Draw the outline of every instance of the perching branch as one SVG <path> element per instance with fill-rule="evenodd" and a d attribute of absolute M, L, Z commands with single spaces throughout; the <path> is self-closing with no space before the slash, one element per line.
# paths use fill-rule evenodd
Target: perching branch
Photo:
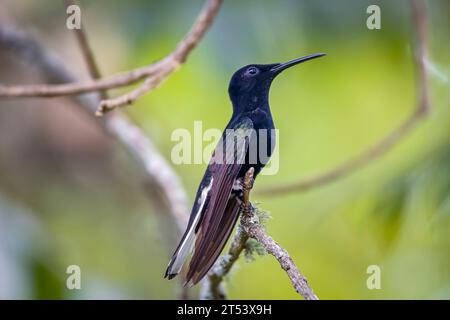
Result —
<path fill-rule="evenodd" d="M 149 184 L 156 187 L 164 197 L 169 209 L 181 233 L 187 224 L 189 213 L 187 203 L 187 195 L 178 176 L 170 165 L 158 151 L 149 137 L 145 134 L 122 113 L 118 112 L 98 122 L 107 133 L 119 142 L 141 166 L 145 173 Z M 22 33 L 11 28 L 0 28 L 0 49 L 10 52 L 11 55 L 35 66 L 51 81 L 58 82 L 69 82 L 75 80 L 74 76 L 53 56 L 44 50 L 34 41 Z M 85 110 L 91 113 L 96 109 L 99 100 L 96 95 L 86 95 L 74 96 L 75 101 Z"/>
<path fill-rule="evenodd" d="M 67 83 L 53 85 L 49 84 L 5 86 L 0 85 L 0 97 L 53 97 L 57 96 L 78 94 L 88 92 L 106 90 L 126 86 L 145 79 L 144 83 L 139 87 L 129 93 L 110 100 L 102 100 L 95 114 L 100 115 L 119 106 L 132 103 L 143 94 L 153 89 L 164 80 L 182 64 L 185 62 L 189 54 L 202 38 L 205 33 L 213 21 L 219 9 L 222 0 L 207 0 L 191 29 L 183 39 L 178 44 L 174 51 L 162 59 L 147 66 L 135 69 L 131 71 L 99 79 L 92 79 L 87 81 Z"/>
<path fill-rule="evenodd" d="M 281 268 L 285 270 L 295 290 L 307 300 L 319 300 L 309 285 L 306 279 L 300 272 L 286 250 L 281 247 L 275 240 L 267 234 L 255 213 L 255 209 L 250 202 L 250 192 L 253 186 L 253 179 L 254 169 L 250 168 L 246 174 L 244 180 L 244 192 L 241 221 L 230 248 L 227 254 L 220 258 L 204 282 L 201 294 L 203 299 L 225 299 L 226 295 L 223 286 L 223 280 L 239 257 L 241 253 L 246 247 L 247 241 L 252 238 L 259 242 L 267 252 L 276 258 L 280 264 Z"/>
<path fill-rule="evenodd" d="M 352 173 L 373 162 L 388 152 L 400 141 L 408 135 L 427 114 L 431 110 L 428 93 L 428 84 L 426 68 L 427 54 L 427 28 L 426 7 L 423 0 L 410 0 L 415 39 L 415 61 L 417 77 L 417 85 L 419 93 L 417 106 L 412 114 L 397 128 L 374 145 L 353 158 L 325 172 L 313 177 L 295 182 L 272 187 L 264 189 L 260 193 L 266 195 L 280 195 L 295 192 L 302 192 L 331 183 Z"/>

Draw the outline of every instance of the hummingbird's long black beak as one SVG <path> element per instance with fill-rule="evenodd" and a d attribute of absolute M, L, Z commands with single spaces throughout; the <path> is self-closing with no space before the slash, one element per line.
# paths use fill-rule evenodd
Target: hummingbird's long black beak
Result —
<path fill-rule="evenodd" d="M 271 69 L 271 72 L 276 75 L 283 71 L 284 70 L 293 66 L 309 60 L 310 60 L 327 55 L 324 53 L 316 53 L 292 60 L 285 63 L 281 63 L 275 66 Z"/>

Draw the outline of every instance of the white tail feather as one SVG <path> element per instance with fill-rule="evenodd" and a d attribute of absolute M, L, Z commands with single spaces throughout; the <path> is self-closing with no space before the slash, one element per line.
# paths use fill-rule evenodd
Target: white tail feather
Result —
<path fill-rule="evenodd" d="M 195 231 L 197 227 L 199 221 L 209 192 L 212 186 L 213 178 L 211 178 L 210 184 L 202 190 L 200 198 L 198 200 L 199 204 L 197 212 L 195 212 L 195 217 L 192 224 L 189 228 L 185 233 L 185 236 L 183 241 L 169 263 L 167 274 L 172 277 L 179 273 L 187 257 L 192 250 L 196 237 Z"/>

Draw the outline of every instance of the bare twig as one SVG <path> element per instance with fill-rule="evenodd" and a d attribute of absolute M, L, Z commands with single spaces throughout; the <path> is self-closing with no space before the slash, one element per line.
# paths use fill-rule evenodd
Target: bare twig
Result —
<path fill-rule="evenodd" d="M 423 0 L 411 0 L 411 6 L 413 26 L 415 30 L 415 60 L 419 95 L 416 109 L 401 125 L 377 143 L 360 154 L 338 166 L 316 176 L 296 182 L 272 187 L 259 191 L 262 194 L 271 196 L 276 195 L 280 195 L 295 192 L 302 192 L 331 183 L 354 172 L 378 159 L 394 147 L 397 143 L 408 135 L 426 115 L 431 109 L 429 101 L 428 90 L 428 85 L 426 69 L 427 53 L 427 45 L 426 28 L 427 24 L 425 4 Z"/>
<path fill-rule="evenodd" d="M 178 45 L 174 51 L 163 60 L 161 66 L 156 73 L 148 77 L 140 87 L 126 94 L 113 99 L 108 99 L 101 102 L 96 114 L 100 116 L 104 113 L 113 109 L 127 104 L 131 104 L 142 95 L 150 91 L 163 82 L 166 78 L 186 61 L 188 55 L 201 39 L 213 21 L 219 9 L 222 0 L 208 0 L 191 29 L 182 41 Z"/>
<path fill-rule="evenodd" d="M 99 122 L 107 133 L 116 139 L 132 156 L 141 166 L 145 172 L 148 178 L 148 182 L 157 187 L 164 196 L 171 213 L 179 228 L 181 233 L 186 226 L 189 214 L 187 203 L 187 195 L 178 176 L 164 158 L 158 151 L 148 136 L 147 136 L 122 113 L 117 112 Z M 50 54 L 42 49 L 36 42 L 22 33 L 11 28 L 0 28 L 0 48 L 11 53 L 15 57 L 17 57 L 38 67 L 50 81 L 61 82 L 67 82 L 76 80 L 72 74 Z M 96 95 L 82 95 L 74 97 L 78 104 L 90 113 L 96 109 L 98 102 Z"/>
<path fill-rule="evenodd" d="M 171 58 L 165 58 L 157 72 L 146 79 L 142 85 L 128 93 L 118 97 L 110 99 L 102 100 L 96 112 L 96 116 L 101 116 L 105 113 L 110 111 L 120 106 L 127 104 L 132 104 L 137 98 L 141 96 L 145 93 L 153 89 L 158 85 L 181 65 L 175 60 Z"/>
<path fill-rule="evenodd" d="M 127 103 L 131 103 L 137 98 L 146 92 L 154 88 L 165 79 L 182 64 L 185 62 L 189 54 L 196 45 L 201 39 L 211 24 L 219 9 L 222 0 L 207 0 L 192 28 L 188 33 L 179 43 L 173 52 L 164 58 L 152 64 L 123 73 L 99 79 L 92 79 L 87 81 L 67 83 L 52 85 L 47 84 L 6 86 L 0 85 L 0 97 L 49 97 L 78 94 L 88 92 L 111 89 L 132 84 L 140 80 L 145 79 L 144 84 L 140 87 L 123 96 L 110 100 L 105 100 L 101 102 L 96 115 L 100 115 L 108 110 Z"/>
<path fill-rule="evenodd" d="M 89 73 L 92 79 L 97 79 L 101 78 L 100 70 L 98 66 L 93 52 L 89 44 L 88 38 L 86 33 L 84 24 L 83 23 L 80 29 L 74 29 L 73 32 L 75 33 L 76 39 Z M 73 5 L 77 5 L 75 0 L 65 0 L 66 7 Z M 102 99 L 108 99 L 106 90 L 101 90 L 100 95 Z"/>
<path fill-rule="evenodd" d="M 72 95 L 102 90 L 112 89 L 132 84 L 153 74 L 160 68 L 161 60 L 153 64 L 126 72 L 99 79 L 92 79 L 84 81 L 56 84 L 17 85 L 9 86 L 0 85 L 0 97 L 52 97 L 68 95 Z"/>
<path fill-rule="evenodd" d="M 250 201 L 250 192 L 253 186 L 253 179 L 254 169 L 251 168 L 246 174 L 244 180 L 244 191 L 241 221 L 228 253 L 224 256 L 220 258 L 204 282 L 201 294 L 203 299 L 225 299 L 226 295 L 223 286 L 223 280 L 239 257 L 241 253 L 245 248 L 249 238 L 255 239 L 263 246 L 266 251 L 277 259 L 281 266 L 286 272 L 291 281 L 293 286 L 297 292 L 307 300 L 319 300 L 309 285 L 306 279 L 300 272 L 286 250 L 284 249 L 266 233 L 258 218 L 255 214 L 255 210 Z"/>

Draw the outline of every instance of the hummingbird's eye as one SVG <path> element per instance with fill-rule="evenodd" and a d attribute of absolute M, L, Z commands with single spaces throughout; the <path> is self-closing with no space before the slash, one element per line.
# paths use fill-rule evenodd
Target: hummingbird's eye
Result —
<path fill-rule="evenodd" d="M 256 75 L 259 71 L 256 67 L 251 67 L 247 69 L 246 74 L 252 76 Z"/>

